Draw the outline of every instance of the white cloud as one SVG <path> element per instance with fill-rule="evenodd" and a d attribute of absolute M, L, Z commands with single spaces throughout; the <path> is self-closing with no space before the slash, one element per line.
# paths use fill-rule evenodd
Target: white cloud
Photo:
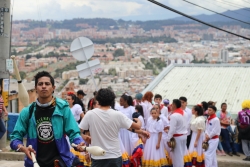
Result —
<path fill-rule="evenodd" d="M 30 19 L 41 20 L 50 19 L 61 20 L 66 19 L 77 18 L 81 17 L 88 18 L 102 17 L 109 18 L 125 18 L 134 20 L 139 18 L 143 20 L 154 19 L 166 19 L 177 16 L 177 15 L 145 0 L 37 0 L 33 1 L 29 0 L 14 0 L 14 7 L 13 16 L 15 20 L 26 19 Z M 188 14 L 193 15 L 205 13 L 206 14 L 210 14 L 212 13 L 203 9 L 196 7 L 181 0 L 159 0 L 159 2 L 174 8 Z M 225 11 L 227 9 L 235 9 L 235 7 L 229 6 L 222 2 L 222 0 L 188 0 L 199 5 L 221 12 Z M 227 0 L 228 2 L 233 3 L 244 6 L 247 6 L 246 2 L 239 0 Z M 218 5 L 222 6 L 225 8 L 218 7 Z"/>

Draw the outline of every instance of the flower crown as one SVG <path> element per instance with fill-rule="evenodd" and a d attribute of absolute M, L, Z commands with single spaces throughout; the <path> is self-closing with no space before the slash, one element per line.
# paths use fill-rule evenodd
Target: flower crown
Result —
<path fill-rule="evenodd" d="M 73 92 L 69 92 L 67 93 L 68 97 L 70 95 L 75 95 L 75 93 Z"/>

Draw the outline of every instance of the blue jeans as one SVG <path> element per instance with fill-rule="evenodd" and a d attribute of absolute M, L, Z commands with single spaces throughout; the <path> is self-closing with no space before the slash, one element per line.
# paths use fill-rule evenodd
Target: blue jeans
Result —
<path fill-rule="evenodd" d="M 6 131 L 6 128 L 2 119 L 1 118 L 0 116 L 0 139 L 3 137 Z"/>
<path fill-rule="evenodd" d="M 224 145 L 224 150 L 228 151 L 226 152 L 231 152 L 235 153 L 236 151 L 234 144 L 234 140 L 233 142 L 230 142 L 230 135 L 228 130 L 226 129 L 221 129 L 221 134 L 220 134 L 222 138 Z"/>
<path fill-rule="evenodd" d="M 92 162 L 91 167 L 122 167 L 122 157 L 117 157 L 119 158 L 107 159 L 102 159 L 98 160 L 92 159 Z"/>
<path fill-rule="evenodd" d="M 224 151 L 223 147 L 222 146 L 221 141 L 219 141 L 217 149 L 220 151 Z"/>

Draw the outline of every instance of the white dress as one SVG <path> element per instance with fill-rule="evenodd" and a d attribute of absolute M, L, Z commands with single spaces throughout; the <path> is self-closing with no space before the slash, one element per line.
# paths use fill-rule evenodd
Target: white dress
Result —
<path fill-rule="evenodd" d="M 205 158 L 204 153 L 202 148 L 202 144 L 205 139 L 205 132 L 204 134 L 205 126 L 205 117 L 203 116 L 199 116 L 195 118 L 192 118 L 190 125 L 190 127 L 192 131 L 192 135 L 189 147 L 189 152 L 191 156 L 192 160 L 192 165 L 195 166 L 204 166 L 205 164 L 204 162 Z M 194 145 L 196 138 L 198 130 L 202 130 L 201 131 L 200 137 L 197 144 L 197 147 L 194 147 Z"/>
<path fill-rule="evenodd" d="M 144 148 L 142 140 L 139 137 L 137 133 L 132 133 L 132 139 L 131 141 L 134 148 L 133 151 L 132 155 L 130 159 L 130 163 L 133 164 L 133 167 L 137 167 L 141 165 L 141 160 L 143 153 L 143 148 Z M 141 122 L 141 129 L 145 129 L 144 118 L 141 116 L 138 117 L 138 118 Z"/>
<path fill-rule="evenodd" d="M 142 106 L 143 108 L 144 115 L 145 125 L 147 125 L 147 122 L 148 118 L 152 115 L 150 114 L 152 107 L 153 109 L 153 106 L 150 102 L 146 101 L 144 101 Z"/>
<path fill-rule="evenodd" d="M 158 134 L 163 131 L 164 126 L 163 123 L 161 119 L 157 121 L 158 120 L 155 120 L 151 117 L 150 117 L 147 122 L 146 130 L 150 133 L 150 137 L 147 141 L 144 147 L 144 152 L 142 160 L 142 167 L 163 167 L 168 166 L 169 162 L 167 161 L 165 153 L 164 148 L 163 140 L 161 140 L 159 149 L 156 149 L 156 147 L 158 140 Z"/>
<path fill-rule="evenodd" d="M 129 162 L 130 164 L 129 160 L 129 157 L 127 152 L 124 147 L 120 136 L 120 133 L 119 133 L 120 147 L 122 155 L 122 167 L 129 167 Z"/>
<path fill-rule="evenodd" d="M 121 129 L 120 132 L 121 142 L 122 140 L 123 145 L 129 156 L 129 157 L 131 156 L 134 149 L 134 146 L 132 142 L 132 135 L 133 133 L 126 129 Z M 135 111 L 135 108 L 132 106 L 128 106 L 130 107 L 125 108 L 122 106 L 118 108 L 118 111 L 122 112 L 125 115 L 130 119 L 132 120 L 132 115 Z"/>

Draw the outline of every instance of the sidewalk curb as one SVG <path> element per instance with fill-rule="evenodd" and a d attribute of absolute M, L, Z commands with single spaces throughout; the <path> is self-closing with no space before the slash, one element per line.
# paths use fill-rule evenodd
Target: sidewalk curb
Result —
<path fill-rule="evenodd" d="M 16 152 L 0 152 L 0 160 L 15 161 L 24 161 L 25 154 L 24 153 Z"/>
<path fill-rule="evenodd" d="M 240 161 L 236 161 L 230 160 L 232 161 L 228 160 L 218 160 L 218 167 L 249 167 L 250 165 L 250 161 L 242 161 L 244 160 Z"/>
<path fill-rule="evenodd" d="M 241 160 L 243 161 L 228 159 L 228 160 L 221 159 L 217 159 L 218 161 L 218 166 L 221 167 L 249 167 L 250 165 L 250 161 L 245 161 Z M 18 152 L 0 152 L 0 160 L 13 161 L 24 161 L 25 155 L 24 153 Z"/>

